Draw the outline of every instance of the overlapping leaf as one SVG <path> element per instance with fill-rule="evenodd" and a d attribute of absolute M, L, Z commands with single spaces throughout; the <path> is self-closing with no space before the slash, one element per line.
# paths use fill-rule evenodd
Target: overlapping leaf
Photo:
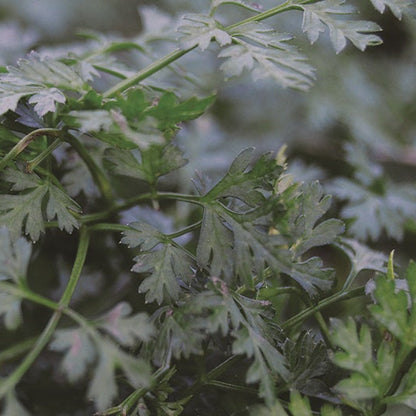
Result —
<path fill-rule="evenodd" d="M 345 0 L 324 0 L 308 4 L 299 5 L 300 8 L 304 10 L 303 21 L 302 25 L 303 31 L 307 33 L 309 40 L 313 43 L 319 38 L 320 34 L 325 31 L 325 25 L 329 30 L 329 35 L 334 48 L 337 53 L 341 52 L 345 48 L 348 38 L 358 49 L 363 50 L 367 47 L 377 45 L 382 42 L 379 36 L 373 33 L 382 30 L 376 23 L 368 21 L 354 20 L 346 20 L 338 17 L 348 16 L 354 13 L 354 8 L 346 3 Z"/>
<path fill-rule="evenodd" d="M 297 251 L 287 248 L 293 233 L 287 236 L 277 233 L 269 232 L 274 225 L 271 213 L 282 211 L 285 201 L 284 197 L 273 196 L 270 192 L 282 169 L 270 155 L 264 155 L 250 166 L 253 150 L 248 149 L 238 156 L 225 176 L 208 192 L 200 199 L 204 206 L 204 212 L 197 250 L 198 263 L 210 269 L 212 275 L 223 276 L 229 283 L 239 276 L 248 286 L 252 285 L 253 274 L 261 277 L 267 264 L 275 273 L 284 273 L 295 279 L 310 295 L 315 295 L 318 289 L 328 289 L 332 283 L 333 271 L 324 268 L 319 258 L 311 258 L 305 261 L 300 261 Z M 305 248 L 330 243 L 343 228 L 339 221 L 325 222 L 313 229 L 315 222 L 328 207 L 328 198 L 321 201 L 322 193 L 316 185 L 312 192 L 300 192 L 294 196 L 299 201 L 305 201 L 299 210 L 292 202 L 288 204 L 290 212 L 302 225 L 303 241 L 299 246 Z M 232 201 L 244 202 L 243 207 L 232 209 Z M 282 228 L 288 228 L 287 223 Z"/>
<path fill-rule="evenodd" d="M 33 241 L 37 241 L 44 230 L 44 219 L 50 221 L 56 218 L 59 228 L 71 233 L 74 228 L 78 228 L 78 220 L 73 216 L 72 212 L 80 212 L 80 206 L 59 188 L 48 180 L 42 180 L 35 174 L 28 175 L 16 170 L 10 168 L 4 172 L 3 177 L 5 181 L 13 184 L 11 190 L 21 193 L 0 195 L 0 225 L 8 225 L 12 239 L 17 239 L 23 229 L 25 234 L 29 235 Z M 46 201 L 46 209 L 42 205 Z"/>

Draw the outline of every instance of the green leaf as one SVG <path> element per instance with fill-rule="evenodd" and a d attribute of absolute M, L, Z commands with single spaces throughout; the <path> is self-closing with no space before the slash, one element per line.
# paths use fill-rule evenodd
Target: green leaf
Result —
<path fill-rule="evenodd" d="M 78 222 L 71 212 L 80 212 L 80 208 L 78 204 L 67 195 L 63 191 L 48 180 L 42 180 L 35 174 L 28 175 L 20 171 L 9 168 L 3 174 L 3 180 L 13 184 L 11 191 L 25 191 L 17 194 L 12 194 L 0 195 L 0 225 L 5 225 L 9 226 L 10 234 L 12 239 L 16 240 L 19 236 L 23 227 L 25 233 L 30 235 L 31 239 L 35 241 L 39 239 L 40 235 L 44 230 L 44 218 L 49 221 L 56 218 L 58 222 L 59 228 L 71 233 L 74 228 L 78 228 Z M 46 199 L 46 210 L 44 210 L 43 203 Z"/>
<path fill-rule="evenodd" d="M 300 261 L 295 251 L 288 249 L 289 238 L 293 238 L 292 226 L 286 236 L 269 231 L 275 226 L 271 212 L 281 212 L 286 197 L 292 199 L 288 205 L 291 214 L 299 216 L 300 211 L 303 216 L 303 232 L 305 229 L 304 212 L 307 206 L 306 201 L 302 211 L 295 206 L 309 197 L 300 193 L 295 195 L 277 196 L 270 193 L 282 169 L 269 154 L 264 155 L 253 162 L 253 149 L 246 149 L 236 158 L 226 175 L 199 200 L 204 206 L 204 211 L 197 251 L 198 262 L 203 266 L 210 269 L 212 275 L 223 276 L 228 283 L 240 277 L 246 285 L 252 286 L 254 273 L 261 278 L 265 267 L 269 266 L 274 273 L 286 273 L 295 280 L 312 296 L 317 294 L 317 289 L 327 290 L 332 284 L 333 271 L 323 268 L 321 261 L 317 258 Z M 341 229 L 339 222 L 330 222 L 325 234 L 318 231 L 319 237 L 310 233 L 311 243 L 306 236 L 303 244 L 307 247 L 330 242 Z M 322 214 L 322 206 L 312 198 L 307 216 L 310 224 Z M 281 216 L 279 220 L 286 221 Z M 288 228 L 286 223 L 282 228 Z M 325 199 L 323 205 L 328 204 Z"/>
<path fill-rule="evenodd" d="M 152 184 L 156 183 L 159 178 L 185 165 L 187 161 L 183 156 L 183 152 L 173 143 L 164 146 L 152 145 L 148 149 L 142 150 L 139 153 L 130 151 L 110 148 L 105 151 L 105 158 L 109 163 L 109 169 L 116 174 L 130 177 L 136 179 L 142 180 Z"/>
<path fill-rule="evenodd" d="M 388 6 L 397 19 L 401 19 L 403 14 L 408 10 L 408 6 L 409 6 L 415 3 L 411 0 L 371 0 L 371 2 L 376 9 L 381 13 L 383 13 Z"/>
<path fill-rule="evenodd" d="M 210 44 L 212 39 L 215 39 L 220 46 L 223 46 L 231 43 L 232 39 L 231 37 L 213 17 L 201 14 L 187 14 L 182 17 L 182 23 L 177 30 L 184 35 L 180 39 L 182 48 L 187 49 L 198 46 L 202 50 L 207 49 Z"/>
<path fill-rule="evenodd" d="M 293 226 L 294 235 L 300 235 L 296 242 L 290 249 L 297 255 L 301 255 L 311 248 L 328 244 L 334 241 L 336 237 L 344 231 L 344 226 L 341 220 L 333 219 L 326 220 L 315 226 L 316 222 L 328 211 L 331 203 L 331 195 L 324 195 L 321 185 L 317 181 L 311 184 L 304 185 L 299 196 L 299 206 Z"/>
<path fill-rule="evenodd" d="M 172 92 L 165 92 L 160 98 L 156 105 L 146 110 L 146 115 L 156 118 L 158 122 L 158 128 L 163 131 L 166 131 L 171 129 L 175 129 L 178 123 L 190 120 L 197 118 L 206 112 L 207 108 L 212 105 L 216 98 L 216 95 L 211 95 L 207 97 L 200 99 L 196 97 L 193 97 L 182 102 L 178 102 L 177 96 Z"/>
<path fill-rule="evenodd" d="M 66 351 L 61 363 L 61 369 L 67 377 L 70 382 L 74 383 L 80 380 L 87 373 L 89 366 L 93 364 L 96 358 L 96 348 L 89 336 L 82 328 L 71 329 L 59 329 L 54 334 L 54 338 L 49 347 L 52 350 L 62 352 Z"/>
<path fill-rule="evenodd" d="M 373 46 L 382 43 L 381 38 L 373 33 L 382 30 L 375 22 L 340 19 L 335 18 L 338 16 L 347 16 L 354 13 L 354 9 L 343 0 L 324 0 L 308 4 L 298 5 L 304 12 L 302 26 L 303 31 L 307 33 L 309 39 L 313 44 L 319 37 L 320 33 L 325 31 L 325 26 L 328 26 L 330 38 L 336 53 L 340 52 L 345 48 L 348 38 L 359 50 L 365 50 L 367 46 Z"/>
<path fill-rule="evenodd" d="M 239 26 L 230 32 L 233 38 L 234 44 L 222 50 L 218 56 L 226 59 L 220 67 L 227 77 L 240 76 L 245 69 L 251 72 L 254 80 L 266 78 L 270 78 L 282 86 L 306 90 L 312 85 L 314 77 L 314 71 L 312 67 L 304 61 L 307 59 L 297 51 L 295 47 L 286 43 L 293 38 L 289 35 L 277 33 L 274 29 L 260 23 L 255 22 Z"/>
<path fill-rule="evenodd" d="M 377 321 L 386 328 L 405 345 L 411 348 L 416 346 L 416 274 L 416 268 L 415 263 L 411 262 L 406 272 L 406 280 L 408 284 L 408 292 L 397 287 L 394 280 L 388 279 L 381 277 L 376 280 L 376 287 L 373 293 L 377 303 L 369 306 L 370 312 Z M 409 303 L 409 295 L 410 297 L 410 306 Z"/>
<path fill-rule="evenodd" d="M 342 380 L 338 383 L 335 388 L 340 394 L 344 395 L 349 398 L 353 398 L 355 401 L 372 399 L 380 396 L 380 392 L 379 390 L 372 380 L 367 379 L 366 377 L 357 373 L 353 373 L 350 378 Z"/>
<path fill-rule="evenodd" d="M 237 330 L 232 333 L 235 338 L 232 347 L 234 354 L 243 354 L 254 360 L 247 372 L 246 377 L 246 383 L 260 383 L 259 395 L 265 399 L 268 404 L 274 403 L 275 395 L 275 380 L 273 373 L 278 374 L 284 378 L 287 378 L 287 371 L 285 367 L 285 360 L 281 353 L 265 338 L 257 331 L 251 327 L 242 326 Z"/>
<path fill-rule="evenodd" d="M 312 416 L 312 413 L 309 402 L 307 398 L 303 398 L 297 391 L 292 391 L 290 396 L 290 400 L 289 409 L 293 415 L 300 416 Z"/>
<path fill-rule="evenodd" d="M 135 347 L 141 343 L 150 341 L 154 333 L 154 329 L 150 322 L 147 313 L 139 313 L 129 316 L 133 310 L 127 302 L 121 302 L 114 307 L 108 314 L 98 320 L 98 326 L 110 334 L 122 345 L 128 347 Z"/>
<path fill-rule="evenodd" d="M 202 343 L 206 338 L 206 333 L 203 332 L 206 326 L 200 319 L 195 319 L 195 312 L 189 308 L 190 307 L 186 304 L 174 310 L 170 307 L 164 307 L 160 309 L 155 313 L 156 317 L 160 322 L 158 326 L 158 333 L 153 350 L 153 354 L 155 361 L 161 364 L 169 364 L 172 358 L 180 359 L 182 357 L 187 359 L 192 355 L 201 355 L 203 352 Z M 192 301 L 190 305 L 195 305 Z"/>
<path fill-rule="evenodd" d="M 346 396 L 348 399 L 357 403 L 365 399 L 381 398 L 391 382 L 391 374 L 393 370 L 395 362 L 395 354 L 394 345 L 391 341 L 383 340 L 378 347 L 376 360 L 373 353 L 373 344 L 369 327 L 363 323 L 358 333 L 355 321 L 350 317 L 346 322 L 336 319 L 331 320 L 333 330 L 331 334 L 331 339 L 335 346 L 339 346 L 344 351 L 337 351 L 334 355 L 333 360 L 336 365 L 342 368 L 352 371 L 351 376 L 347 379 L 342 380 L 335 386 L 335 390 Z"/>
<path fill-rule="evenodd" d="M 132 269 L 133 272 L 150 274 L 143 280 L 138 291 L 146 293 L 146 301 L 151 302 L 155 301 L 160 304 L 163 302 L 171 303 L 177 300 L 181 292 L 181 286 L 189 284 L 193 275 L 192 268 L 193 264 L 192 260 L 189 256 L 183 249 L 178 247 L 161 232 L 146 223 L 137 222 L 130 225 L 131 230 L 122 232 L 124 236 L 121 241 L 123 244 L 127 244 L 132 247 L 140 247 L 141 253 L 134 259 L 136 262 Z"/>
<path fill-rule="evenodd" d="M 32 250 L 32 246 L 25 238 L 19 238 L 15 241 L 11 241 L 7 227 L 0 227 L 0 280 L 5 280 L 12 279 L 15 283 L 26 282 L 27 270 Z"/>
<path fill-rule="evenodd" d="M 58 61 L 44 57 L 40 57 L 36 52 L 31 52 L 26 59 L 20 59 L 17 64 L 17 67 L 8 67 L 8 72 L 4 74 L 0 74 L 0 114 L 4 114 L 9 110 L 15 110 L 20 99 L 24 97 L 29 97 L 29 103 L 34 105 L 35 111 L 41 116 L 56 110 L 56 103 L 64 103 L 66 98 L 62 91 L 66 90 L 80 92 L 84 91 L 87 88 L 84 82 L 72 68 Z"/>
<path fill-rule="evenodd" d="M 326 345 L 321 341 L 316 340 L 311 331 L 301 333 L 295 342 L 288 339 L 284 342 L 283 352 L 288 362 L 289 377 L 288 381 L 288 385 L 292 388 L 306 395 L 325 394 L 329 393 L 329 387 L 319 378 L 329 372 L 332 366 L 329 359 Z"/>

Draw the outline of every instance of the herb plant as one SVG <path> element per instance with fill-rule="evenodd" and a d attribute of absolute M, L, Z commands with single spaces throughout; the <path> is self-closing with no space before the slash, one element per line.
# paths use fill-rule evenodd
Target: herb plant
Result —
<path fill-rule="evenodd" d="M 413 232 L 416 195 L 414 184 L 394 183 L 381 164 L 371 160 L 372 148 L 361 141 L 345 143 L 345 160 L 351 175 L 329 179 L 324 187 L 317 181 L 298 182 L 283 149 L 261 154 L 252 147 L 241 150 L 215 182 L 201 170 L 188 176 L 187 143 L 179 140 L 180 130 L 215 107 L 216 93 L 193 73 L 180 61 L 199 51 L 201 60 L 212 50 L 226 79 L 247 75 L 305 92 L 315 83 L 316 71 L 291 34 L 279 32 L 279 20 L 294 13 L 302 18 L 301 29 L 312 44 L 326 31 L 336 55 L 350 43 L 360 50 L 381 44 L 378 23 L 358 18 L 350 0 L 289 0 L 267 9 L 241 0 L 212 0 L 205 11 L 184 14 L 172 35 L 172 24 L 160 25 L 159 32 L 145 22 L 142 34 L 133 39 L 108 38 L 91 32 L 75 52 L 57 48 L 34 51 L 0 73 L 0 316 L 2 320 L 0 391 L 3 416 L 86 414 L 109 415 L 351 415 L 375 416 L 385 414 L 394 404 L 416 409 L 416 263 L 410 262 L 404 273 L 378 247 L 366 246 L 385 235 L 399 241 Z M 413 0 L 372 0 L 368 3 L 382 14 L 387 8 L 399 19 L 415 10 Z M 362 307 L 357 314 L 336 312 L 347 300 Z M 41 377 L 49 391 L 39 393 L 34 387 Z"/>

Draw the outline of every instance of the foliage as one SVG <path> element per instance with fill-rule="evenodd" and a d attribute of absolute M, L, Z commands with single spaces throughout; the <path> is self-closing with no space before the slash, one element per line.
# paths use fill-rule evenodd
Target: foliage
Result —
<path fill-rule="evenodd" d="M 143 8 L 143 32 L 136 37 L 124 38 L 88 33 L 78 46 L 40 47 L 0 73 L 0 316 L 2 328 L 0 390 L 2 416 L 41 414 L 155 415 L 222 414 L 337 416 L 344 414 L 379 416 L 397 404 L 416 409 L 415 380 L 416 265 L 411 261 L 404 274 L 384 253 L 392 242 L 414 238 L 415 185 L 393 177 L 383 158 L 389 151 L 399 162 L 403 149 L 390 132 L 375 119 L 354 118 L 355 105 L 335 94 L 316 106 L 316 90 L 311 92 L 311 107 L 298 115 L 319 114 L 320 108 L 330 108 L 345 129 L 343 154 L 337 150 L 333 172 L 325 164 L 314 172 L 329 174 L 323 185 L 315 180 L 301 181 L 302 169 L 287 161 L 284 146 L 276 154 L 247 147 L 221 167 L 216 159 L 226 147 L 210 151 L 212 126 L 206 127 L 215 116 L 228 88 L 213 74 L 207 75 L 205 66 L 220 69 L 226 79 L 253 88 L 246 74 L 273 91 L 273 85 L 307 91 L 323 71 L 301 39 L 314 43 L 326 32 L 337 55 L 350 43 L 361 51 L 382 43 L 379 24 L 369 20 L 359 20 L 351 0 L 289 0 L 269 7 L 238 0 L 213 0 L 196 12 L 192 7 L 174 25 L 174 19 L 155 9 Z M 413 2 L 405 0 L 369 1 L 380 14 L 389 9 L 398 20 L 412 13 Z M 289 21 L 292 13 L 301 18 L 288 32 L 274 17 Z M 412 113 L 410 94 L 406 102 L 391 106 L 393 111 Z M 403 145 L 411 147 L 411 127 L 401 124 Z M 38 397 L 33 376 L 47 386 L 47 397 Z M 301 149 L 307 155 L 311 148 L 307 135 Z M 61 403 L 61 394 L 72 401 L 67 410 Z M 197 59 L 190 65 L 180 65 L 180 59 Z M 343 310 L 343 301 L 350 300 L 351 310 Z M 350 79 L 345 76 L 335 87 L 344 86 Z M 376 144 L 370 134 L 377 133 L 382 139 Z M 244 119 L 244 105 L 235 110 Z M 151 23 L 160 22 L 160 32 Z M 343 63 L 352 58 L 336 57 Z M 315 171 L 306 167 L 308 177 Z"/>

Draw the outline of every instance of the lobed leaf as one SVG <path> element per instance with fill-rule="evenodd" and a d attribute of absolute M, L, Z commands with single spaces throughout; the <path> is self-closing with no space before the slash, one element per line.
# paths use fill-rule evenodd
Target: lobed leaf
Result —
<path fill-rule="evenodd" d="M 401 19 L 403 14 L 408 10 L 408 7 L 415 3 L 411 0 L 371 0 L 371 2 L 376 9 L 382 14 L 388 6 L 397 19 Z"/>
<path fill-rule="evenodd" d="M 297 51 L 295 47 L 287 43 L 292 37 L 289 35 L 277 33 L 274 29 L 260 23 L 256 22 L 238 26 L 230 32 L 233 38 L 234 44 L 222 50 L 218 56 L 226 59 L 220 67 L 227 77 L 240 76 L 246 68 L 250 72 L 255 80 L 270 78 L 282 86 L 306 90 L 311 86 L 314 78 L 314 71 L 312 67 L 304 61 L 307 59 Z"/>
<path fill-rule="evenodd" d="M 302 26 L 303 31 L 306 32 L 311 43 L 314 43 L 319 37 L 320 33 L 325 32 L 325 25 L 329 30 L 329 35 L 334 48 L 337 54 L 345 48 L 348 38 L 359 50 L 364 50 L 369 46 L 373 46 L 382 43 L 381 38 L 373 33 L 382 30 L 376 23 L 368 21 L 364 21 L 337 19 L 336 16 L 345 16 L 354 13 L 354 9 L 343 0 L 323 0 L 309 4 L 298 5 L 304 12 Z"/>
<path fill-rule="evenodd" d="M 3 174 L 3 179 L 8 182 L 13 184 L 11 190 L 14 191 L 25 191 L 18 194 L 12 194 L 0 195 L 0 225 L 5 225 L 9 226 L 11 238 L 15 241 L 20 235 L 23 227 L 25 234 L 29 235 L 34 242 L 39 239 L 40 235 L 44 230 L 44 218 L 49 221 L 57 219 L 59 228 L 71 233 L 74 228 L 78 228 L 78 222 L 71 212 L 80 212 L 80 208 L 78 204 L 67 195 L 63 191 L 48 180 L 42 180 L 35 174 L 28 175 L 16 170 L 9 168 Z M 46 198 L 46 211 L 43 204 Z"/>
<path fill-rule="evenodd" d="M 31 52 L 26 59 L 20 59 L 17 64 L 17 67 L 8 67 L 8 72 L 0 75 L 0 114 L 4 114 L 9 110 L 15 111 L 18 103 L 22 97 L 30 97 L 28 103 L 34 104 L 34 108 L 38 115 L 42 116 L 49 112 L 54 112 L 56 109 L 56 103 L 64 103 L 67 99 L 62 91 L 70 91 L 83 92 L 88 88 L 80 76 L 70 67 L 58 61 L 45 57 L 41 57 L 35 52 Z"/>
<path fill-rule="evenodd" d="M 134 247 L 140 247 L 141 253 L 134 259 L 136 262 L 132 269 L 133 272 L 150 274 L 143 281 L 139 287 L 139 292 L 146 292 L 146 301 L 151 302 L 155 301 L 160 304 L 163 302 L 169 303 L 178 300 L 181 290 L 181 286 L 188 284 L 193 276 L 192 268 L 193 264 L 192 260 L 186 252 L 176 246 L 162 233 L 148 224 L 136 222 L 130 225 L 131 229 L 123 233 L 122 243 Z"/>

